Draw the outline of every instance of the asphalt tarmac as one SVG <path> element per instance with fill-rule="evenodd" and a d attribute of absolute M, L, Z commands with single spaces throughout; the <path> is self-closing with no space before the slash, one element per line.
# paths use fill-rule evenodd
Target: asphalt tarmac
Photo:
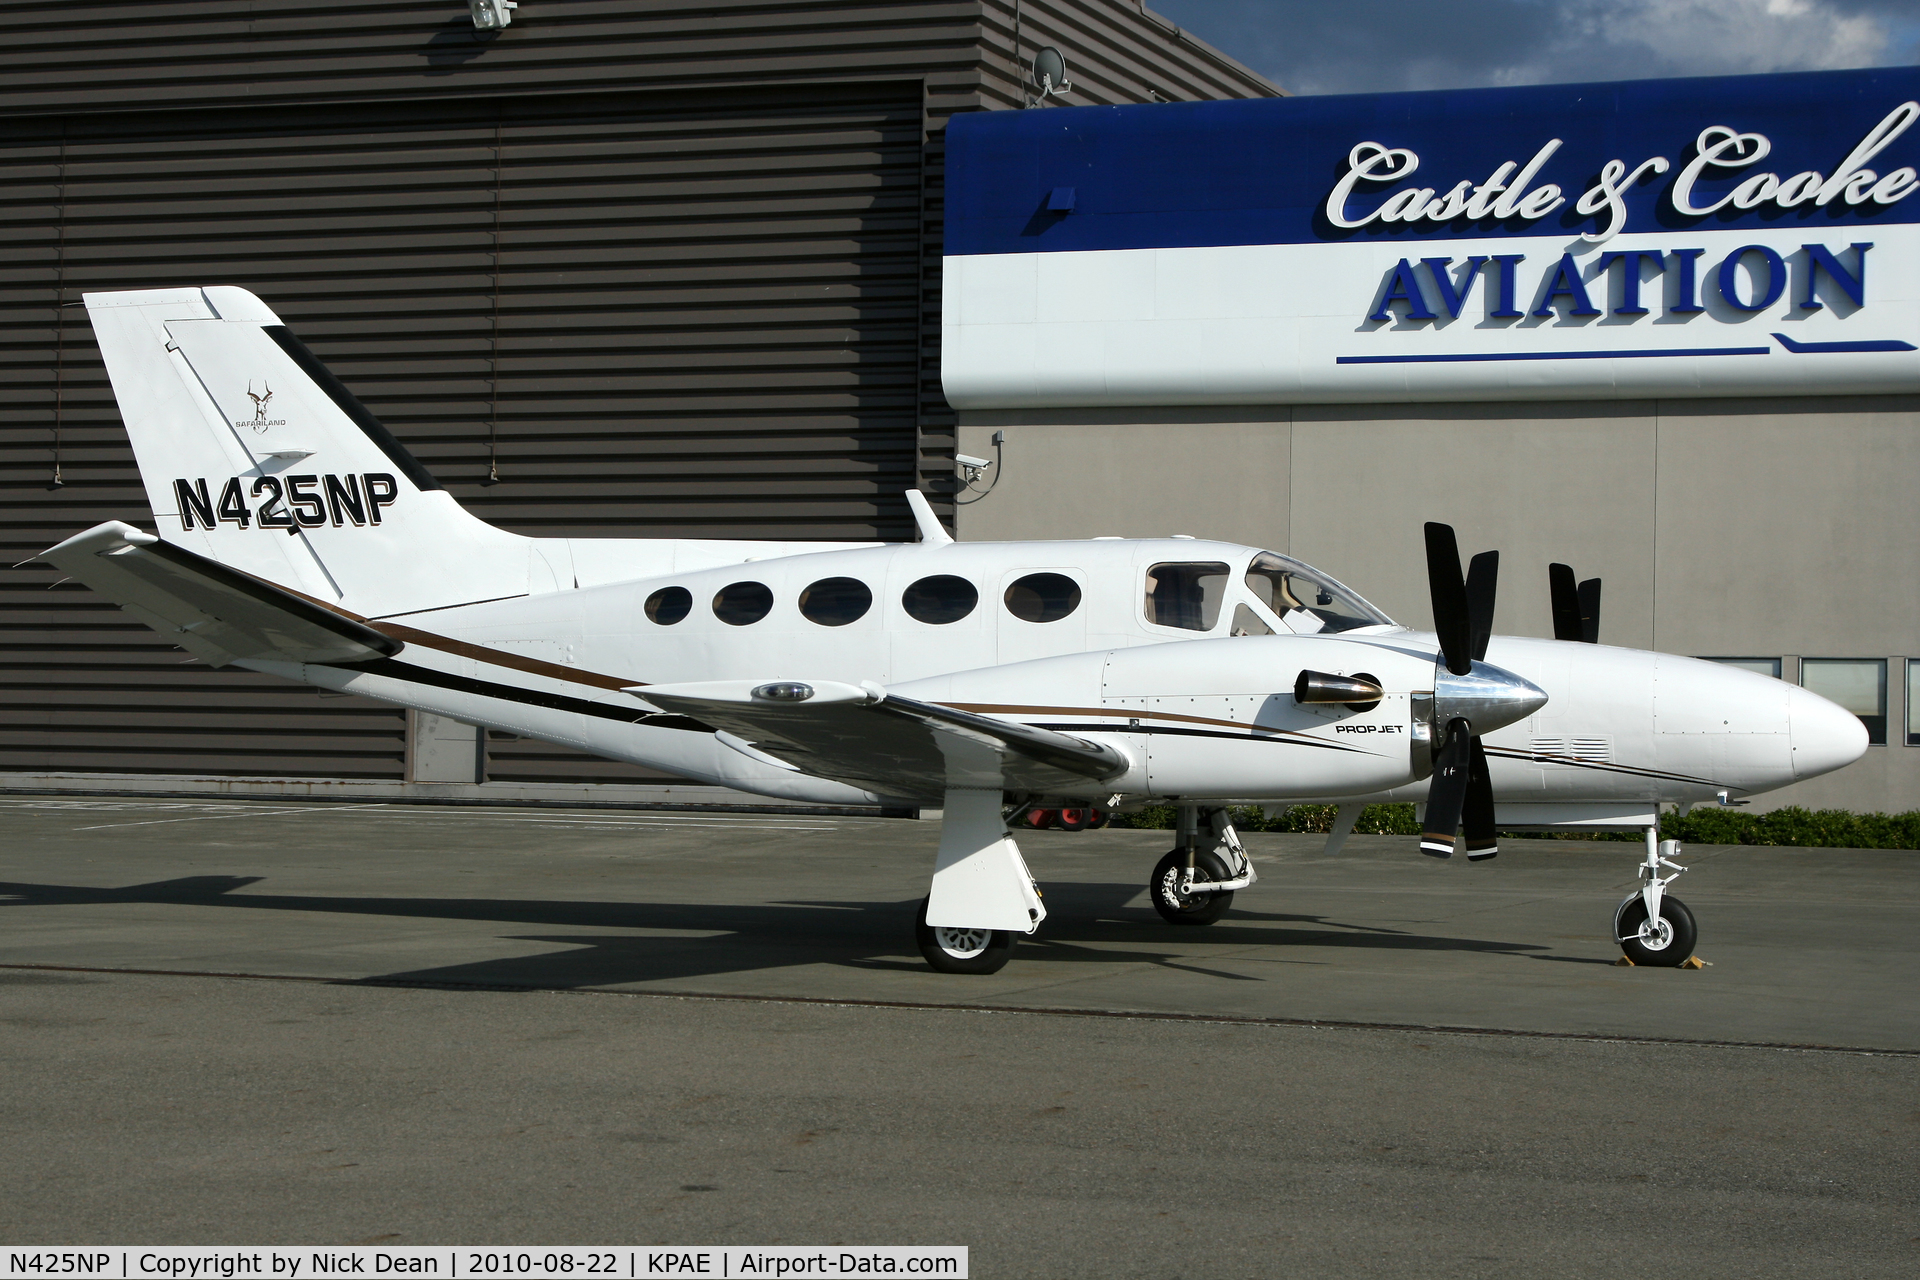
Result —
<path fill-rule="evenodd" d="M 1920 1267 L 1920 855 L 1886 851 L 1687 849 L 1677 892 L 1700 919 L 1702 971 L 1614 968 L 1611 908 L 1634 884 L 1635 845 L 1518 841 L 1485 866 L 1420 858 L 1409 839 L 1356 837 L 1336 860 L 1307 837 L 1249 836 L 1262 879 L 1212 928 L 1163 926 L 1140 888 L 1166 834 L 1123 831 L 1021 837 L 1052 915 L 992 978 L 936 976 L 914 954 L 909 927 L 938 842 L 937 824 L 844 817 L 18 798 L 0 799 L 0 1241 L 11 1243 L 966 1244 L 977 1276 L 1897 1276 Z"/>

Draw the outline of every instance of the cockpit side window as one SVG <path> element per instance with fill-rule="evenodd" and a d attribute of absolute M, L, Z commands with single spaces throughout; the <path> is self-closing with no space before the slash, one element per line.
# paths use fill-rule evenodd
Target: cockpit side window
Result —
<path fill-rule="evenodd" d="M 1216 562 L 1154 564 L 1147 571 L 1145 581 L 1144 610 L 1146 621 L 1152 624 L 1201 632 L 1213 630 L 1218 621 L 1231 573 L 1228 564 Z"/>
<path fill-rule="evenodd" d="M 1246 587 L 1296 634 L 1331 633 L 1378 625 L 1392 625 L 1390 619 L 1342 585 L 1299 562 L 1274 553 L 1262 552 L 1255 556 L 1245 575 Z"/>
<path fill-rule="evenodd" d="M 1251 608 L 1243 603 L 1236 605 L 1230 635 L 1235 636 L 1264 636 L 1274 634 L 1272 627 Z"/>

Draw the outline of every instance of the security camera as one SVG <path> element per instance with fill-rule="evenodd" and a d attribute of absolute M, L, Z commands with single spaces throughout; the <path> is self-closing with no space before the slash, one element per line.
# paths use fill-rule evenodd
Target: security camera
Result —
<path fill-rule="evenodd" d="M 992 465 L 987 459 L 956 453 L 955 462 L 960 471 L 964 482 L 970 484 L 981 479 L 985 468 Z"/>
<path fill-rule="evenodd" d="M 499 30 L 511 24 L 511 11 L 519 6 L 515 0 L 469 0 L 470 12 L 474 28 L 482 30 Z"/>

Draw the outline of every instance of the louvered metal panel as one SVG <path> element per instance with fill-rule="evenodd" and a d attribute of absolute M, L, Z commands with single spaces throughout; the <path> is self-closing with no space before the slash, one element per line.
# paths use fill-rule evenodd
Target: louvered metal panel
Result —
<path fill-rule="evenodd" d="M 473 511 L 527 534 L 865 539 L 911 536 L 901 493 L 915 478 L 922 230 L 922 90 L 916 81 L 780 91 L 562 96 L 413 106 L 403 115 L 367 107 L 83 116 L 23 124 L 0 149 L 0 235 L 19 229 L 24 252 L 0 271 L 0 401 L 9 563 L 104 517 L 150 521 L 82 311 L 53 305 L 87 290 L 235 282 L 263 296 Z M 14 571 L 0 767 L 399 776 L 400 715 L 354 699 L 326 700 L 245 674 L 188 670 L 164 642 L 73 587 L 45 592 L 46 572 Z M 167 758 L 165 725 L 82 710 L 70 695 L 104 682 L 142 708 L 148 691 L 169 696 L 178 758 Z M 566 776 L 578 757 L 527 745 L 519 775 Z M 244 687 L 251 716 L 235 720 L 219 699 Z M 596 777 L 652 777 L 622 766 L 595 764 Z"/>

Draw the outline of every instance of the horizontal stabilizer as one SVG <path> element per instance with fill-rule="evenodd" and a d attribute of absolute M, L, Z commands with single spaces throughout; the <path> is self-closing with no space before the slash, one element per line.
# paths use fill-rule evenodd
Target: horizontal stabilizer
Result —
<path fill-rule="evenodd" d="M 245 659 L 338 664 L 398 654 L 402 644 L 345 613 L 172 544 L 121 522 L 106 522 L 61 543 L 38 556 L 123 608 L 193 655 L 217 666 Z"/>
<path fill-rule="evenodd" d="M 839 682 L 784 680 L 641 686 L 631 691 L 663 709 L 682 713 L 722 730 L 742 744 L 813 775 L 892 795 L 939 798 L 950 786 L 1044 792 L 1116 778 L 1131 766 L 1126 754 L 1113 745 L 890 694 L 875 684 L 856 686 Z"/>

